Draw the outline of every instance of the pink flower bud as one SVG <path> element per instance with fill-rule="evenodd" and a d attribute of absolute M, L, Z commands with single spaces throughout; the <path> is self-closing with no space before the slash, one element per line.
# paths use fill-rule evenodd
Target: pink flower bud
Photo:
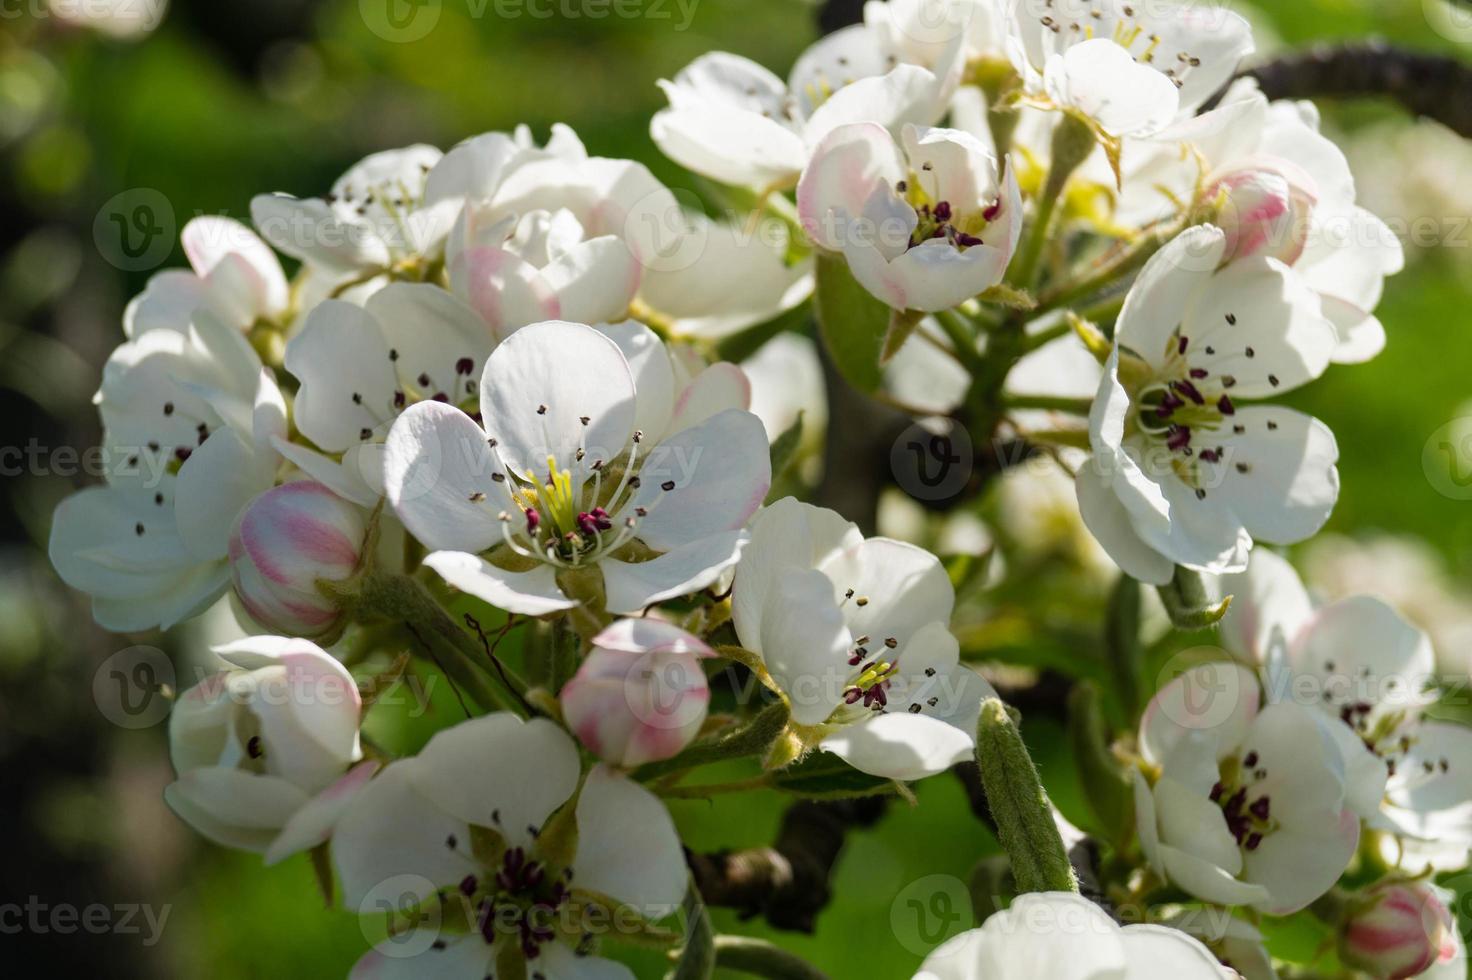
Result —
<path fill-rule="evenodd" d="M 1364 892 L 1357 908 L 1347 919 L 1340 938 L 1341 956 L 1346 962 L 1380 980 L 1400 980 L 1420 975 L 1443 960 L 1449 960 L 1457 954 L 1455 924 L 1445 903 L 1426 884 L 1397 882 L 1378 885 Z"/>
<path fill-rule="evenodd" d="M 706 718 L 710 693 L 699 659 L 715 654 L 701 640 L 670 624 L 652 619 L 622 619 L 594 638 L 593 650 L 560 694 L 566 721 L 587 748 L 609 764 L 627 768 L 676 756 L 695 738 Z"/>
<path fill-rule="evenodd" d="M 1218 177 L 1207 190 L 1208 201 L 1225 191 L 1226 200 L 1215 222 L 1227 233 L 1226 262 L 1258 255 L 1272 257 L 1291 265 L 1301 256 L 1307 242 L 1310 215 L 1317 199 L 1309 176 L 1285 171 L 1281 165 L 1270 169 L 1244 167 Z"/>
<path fill-rule="evenodd" d="M 317 588 L 318 580 L 343 581 L 357 571 L 367 527 L 362 510 L 314 481 L 300 481 L 282 485 L 257 496 L 244 510 L 230 538 L 229 555 L 236 594 L 249 615 L 265 628 L 286 635 L 314 638 L 328 635 L 338 626 L 341 614 L 335 602 Z"/>

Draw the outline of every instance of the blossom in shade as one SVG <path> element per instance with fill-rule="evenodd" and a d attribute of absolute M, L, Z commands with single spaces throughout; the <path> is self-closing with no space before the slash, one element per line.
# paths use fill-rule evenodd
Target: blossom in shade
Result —
<path fill-rule="evenodd" d="M 376 762 L 361 762 L 358 728 L 362 704 L 355 681 L 341 664 L 308 640 L 256 635 L 215 649 L 230 666 L 180 695 L 170 720 L 170 753 L 178 778 L 164 790 L 165 800 L 176 814 L 206 837 L 225 846 L 260 852 L 270 864 L 327 840 L 337 820 L 378 767 Z"/>
<path fill-rule="evenodd" d="M 1137 829 L 1146 859 L 1157 875 L 1200 899 L 1223 905 L 1247 905 L 1271 915 L 1289 915 L 1319 898 L 1339 880 L 1359 846 L 1360 822 L 1351 804 L 1344 757 L 1326 719 L 1317 710 L 1286 702 L 1264 706 L 1255 673 L 1232 662 L 1209 662 L 1186 671 L 1162 688 L 1148 706 L 1140 724 L 1140 751 L 1155 775 L 1153 781 L 1140 771 L 1134 773 Z"/>

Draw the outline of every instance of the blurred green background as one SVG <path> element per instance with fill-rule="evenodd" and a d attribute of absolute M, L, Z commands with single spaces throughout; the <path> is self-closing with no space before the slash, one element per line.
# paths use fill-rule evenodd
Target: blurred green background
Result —
<path fill-rule="evenodd" d="M 468 135 L 527 122 L 541 139 L 554 121 L 572 124 L 594 154 L 640 158 L 676 188 L 694 184 L 659 156 L 648 137 L 648 117 L 663 101 L 654 83 L 709 49 L 738 51 L 782 73 L 818 32 L 818 6 L 796 0 L 641 0 L 638 17 L 588 16 L 599 4 L 557 0 L 537 6 L 442 0 L 433 29 L 412 42 L 385 39 L 384 0 L 174 0 L 157 31 L 130 39 L 62 21 L 40 0 L 5 4 L 0 26 L 0 447 L 39 446 L 44 465 L 6 471 L 0 534 L 0 903 L 167 905 L 169 918 L 157 944 L 115 929 L 98 935 L 6 930 L 0 944 L 12 974 L 20 941 L 48 974 L 133 977 L 343 977 L 366 943 L 352 914 L 323 910 L 305 857 L 268 870 L 256 858 L 209 847 L 171 817 L 158 794 L 169 778 L 164 725 L 136 731 L 110 726 L 91 697 L 94 672 L 108 655 L 139 642 L 186 653 L 203 643 L 198 628 L 168 638 L 108 636 L 91 625 L 86 600 L 61 586 L 43 558 L 52 507 L 88 477 L 68 472 L 58 448 L 93 446 L 99 437 L 89 401 L 107 353 L 121 339 L 120 312 L 154 269 L 119 270 L 93 232 L 114 195 L 151 187 L 168 202 L 174 230 L 199 212 L 247 216 L 250 196 L 269 189 L 316 194 L 356 159 L 374 150 L 420 141 L 447 147 Z M 1367 367 L 1337 369 L 1296 399 L 1340 434 L 1344 491 L 1331 529 L 1353 535 L 1389 531 L 1425 541 L 1456 588 L 1472 570 L 1472 495 L 1438 491 L 1472 472 L 1426 470 L 1422 453 L 1442 424 L 1472 412 L 1472 229 L 1472 156 L 1458 140 L 1376 103 L 1325 107 L 1327 126 L 1346 141 L 1367 204 L 1397 227 L 1431 229 L 1379 309 L 1390 336 L 1388 352 Z M 812 936 L 774 936 L 837 978 L 908 976 L 943 932 L 967 925 L 963 882 L 976 859 L 997 849 L 954 780 L 940 776 L 919 788 L 919 806 L 893 805 L 876 829 L 852 834 L 834 884 L 836 898 Z M 967 614 L 981 624 L 1011 623 L 1006 643 L 989 643 L 986 654 L 1039 665 L 1076 657 L 1081 673 L 1105 675 L 1093 629 L 1100 595 L 1043 563 L 1012 563 L 1035 578 L 970 597 Z M 1442 19 L 1442 0 L 1300 0 L 1241 9 L 1259 24 L 1263 52 L 1320 40 L 1381 35 L 1410 46 L 1472 57 L 1472 17 Z M 771 842 L 784 801 L 763 795 L 672 804 L 693 849 L 737 848 Z M 1039 711 L 1024 726 L 1050 790 L 1069 817 L 1085 821 L 1060 722 Z M 453 705 L 434 702 L 429 723 L 454 720 Z M 656 959 L 634 957 L 640 976 L 659 976 Z"/>

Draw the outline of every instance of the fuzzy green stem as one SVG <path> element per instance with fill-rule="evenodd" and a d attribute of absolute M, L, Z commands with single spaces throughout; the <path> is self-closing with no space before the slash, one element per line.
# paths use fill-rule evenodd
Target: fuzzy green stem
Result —
<path fill-rule="evenodd" d="M 992 698 L 983 703 L 977 731 L 976 755 L 988 803 L 998 828 L 998 836 L 1011 861 L 1018 892 L 1078 892 L 1078 884 L 1052 813 L 1052 807 L 1024 743 L 1003 702 Z"/>
<path fill-rule="evenodd" d="M 356 593 L 342 597 L 357 619 L 364 622 L 387 621 L 401 622 L 428 645 L 435 660 L 453 683 L 484 710 L 508 709 L 526 717 L 530 712 L 518 692 L 499 676 L 485 671 L 476 661 L 480 653 L 475 640 L 460 628 L 422 584 L 407 576 L 380 572 L 369 572 L 356 582 Z"/>
<path fill-rule="evenodd" d="M 717 936 L 715 940 L 716 966 L 768 980 L 829 980 L 828 976 L 797 956 L 763 940 L 738 936 Z"/>
<path fill-rule="evenodd" d="M 977 333 L 973 325 L 961 314 L 954 310 L 946 310 L 935 314 L 936 321 L 942 328 L 954 347 L 957 360 L 970 372 L 974 374 L 979 370 L 982 357 L 977 348 Z"/>
<path fill-rule="evenodd" d="M 1092 399 L 1061 396 L 1020 395 L 1004 395 L 1002 402 L 1005 407 L 1011 410 L 1029 409 L 1066 412 L 1081 415 L 1088 415 L 1093 405 Z"/>

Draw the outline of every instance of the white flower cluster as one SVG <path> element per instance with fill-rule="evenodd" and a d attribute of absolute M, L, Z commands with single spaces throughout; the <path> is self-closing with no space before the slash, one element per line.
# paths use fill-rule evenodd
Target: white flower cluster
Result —
<path fill-rule="evenodd" d="M 98 392 L 109 478 L 57 508 L 49 553 L 63 579 L 91 596 L 97 622 L 118 632 L 171 627 L 228 596 L 254 637 L 221 649 L 221 672 L 179 697 L 172 722 L 174 812 L 214 841 L 280 858 L 315 848 L 352 909 L 388 914 L 387 933 L 353 976 L 616 978 L 633 974 L 605 954 L 603 936 L 675 943 L 659 923 L 686 899 L 688 871 L 664 797 L 700 796 L 699 765 L 740 760 L 756 774 L 734 788 L 775 787 L 825 752 L 854 784 L 887 793 L 976 757 L 996 691 L 967 663 L 952 624 L 958 573 L 915 544 L 863 535 L 844 515 L 788 497 L 772 501 L 802 428 L 757 417 L 753 404 L 812 403 L 787 345 L 743 368 L 716 356 L 720 339 L 775 331 L 810 299 L 837 373 L 897 406 L 946 400 L 977 442 L 1015 435 L 1047 449 L 1074 474 L 1081 520 L 1127 577 L 1162 588 L 1177 624 L 1211 625 L 1223 610 L 1192 590 L 1233 595 L 1222 644 L 1160 690 L 1112 748 L 1133 820 L 1114 838 L 1106 900 L 1172 906 L 1169 924 L 1120 927 L 1060 881 L 937 949 L 918 977 L 1275 977 L 1256 921 L 1312 908 L 1338 931 L 1341 963 L 1377 977 L 1454 976 L 1466 957 L 1423 870 L 1463 868 L 1472 849 L 1472 733 L 1427 715 L 1437 701 L 1431 644 L 1387 605 L 1366 597 L 1315 608 L 1290 566 L 1256 543 L 1295 544 L 1319 532 L 1338 499 L 1337 443 L 1324 423 L 1269 401 L 1385 345 L 1374 307 L 1402 255 L 1389 230 L 1357 205 L 1349 168 L 1308 105 L 1270 102 L 1234 73 L 1253 45 L 1246 21 L 1217 7 L 1149 0 L 875 0 L 863 20 L 809 48 L 785 82 L 746 58 L 712 52 L 661 84 L 670 103 L 651 123 L 660 150 L 748 205 L 719 221 L 689 210 L 640 163 L 592 156 L 566 126 L 539 147 L 524 130 L 370 155 L 319 197 L 258 196 L 251 229 L 229 218 L 195 218 L 181 236 L 191 269 L 160 272 L 130 306 Z M 480 710 L 404 758 L 358 737 L 369 699 L 351 674 L 407 649 L 438 665 Z M 730 660 L 764 686 L 766 703 L 715 712 L 707 665 Z M 451 602 L 529 634 L 511 668 L 446 610 Z M 1340 879 L 1370 852 L 1390 870 L 1354 893 Z M 945 360 L 961 391 L 943 399 L 925 357 Z M 1007 847 L 1041 845 L 1007 835 L 1009 793 L 991 793 Z"/>

